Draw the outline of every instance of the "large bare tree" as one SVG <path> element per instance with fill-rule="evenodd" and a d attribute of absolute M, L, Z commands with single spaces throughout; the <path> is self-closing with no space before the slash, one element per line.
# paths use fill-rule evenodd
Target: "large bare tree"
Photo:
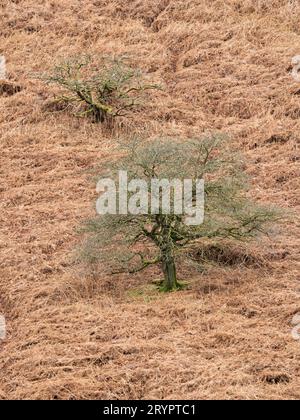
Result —
<path fill-rule="evenodd" d="M 277 213 L 274 209 L 253 203 L 247 197 L 247 184 L 240 156 L 234 154 L 230 147 L 230 142 L 219 135 L 210 135 L 203 138 L 190 139 L 181 141 L 167 138 L 144 142 L 136 140 L 124 148 L 120 158 L 113 163 L 108 162 L 102 174 L 118 181 L 118 171 L 128 171 L 128 180 L 137 179 L 145 181 L 149 187 L 148 192 L 150 197 L 150 186 L 153 179 L 182 180 L 189 179 L 205 181 L 205 217 L 203 223 L 195 225 L 186 223 L 187 214 L 176 214 L 176 200 L 171 207 L 171 214 L 164 214 L 161 202 L 153 215 L 150 211 L 151 203 L 141 199 L 140 208 L 143 213 L 146 205 L 150 208 L 148 214 L 111 214 L 99 215 L 85 223 L 84 231 L 87 235 L 82 252 L 83 257 L 90 262 L 102 261 L 112 272 L 118 272 L 125 269 L 132 273 L 145 269 L 153 264 L 160 265 L 164 276 L 161 288 L 166 291 L 176 290 L 181 287 L 177 277 L 176 262 L 177 256 L 192 246 L 200 248 L 210 239 L 230 238 L 236 241 L 247 240 L 267 231 L 268 225 L 278 217 Z M 138 191 L 131 191 L 128 196 L 128 200 L 137 199 Z M 193 200 L 196 200 L 196 186 L 193 188 Z M 175 198 L 175 189 L 172 189 L 171 199 Z M 120 213 L 120 205 L 116 213 Z M 117 196 L 121 194 L 118 188 Z"/>

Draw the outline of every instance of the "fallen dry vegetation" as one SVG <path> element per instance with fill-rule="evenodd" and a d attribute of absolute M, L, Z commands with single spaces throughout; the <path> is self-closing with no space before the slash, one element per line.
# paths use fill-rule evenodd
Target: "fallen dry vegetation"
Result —
<path fill-rule="evenodd" d="M 299 177 L 300 87 L 289 75 L 289 65 L 292 57 L 300 53 L 299 2 L 290 0 L 134 0 L 130 2 L 99 0 L 2 0 L 0 8 L 0 54 L 6 54 L 9 74 L 9 94 L 0 93 L 0 193 L 1 197 L 0 278 L 0 312 L 7 316 L 8 338 L 0 344 L 0 399 L 194 398 L 257 399 L 300 399 L 300 344 L 291 337 L 291 319 L 300 311 L 299 296 Z M 192 280 L 188 291 L 161 296 L 152 289 L 151 282 L 159 274 L 153 270 L 142 275 L 107 278 L 98 271 L 91 273 L 73 265 L 71 255 L 79 240 L 75 230 L 81 220 L 93 214 L 94 185 L 89 178 L 89 171 L 115 152 L 113 136 L 88 120 L 80 120 L 53 105 L 53 90 L 34 79 L 34 73 L 52 69 L 54 60 L 81 52 L 117 55 L 125 54 L 153 80 L 163 84 L 165 92 L 151 93 L 152 101 L 131 120 L 117 126 L 115 135 L 147 127 L 152 134 L 188 135 L 215 128 L 231 134 L 232 147 L 246 154 L 246 169 L 252 180 L 254 198 L 295 211 L 295 215 L 277 235 L 246 251 L 226 249 L 221 265 L 214 265 L 198 275 L 191 267 L 183 266 L 181 276 Z"/>

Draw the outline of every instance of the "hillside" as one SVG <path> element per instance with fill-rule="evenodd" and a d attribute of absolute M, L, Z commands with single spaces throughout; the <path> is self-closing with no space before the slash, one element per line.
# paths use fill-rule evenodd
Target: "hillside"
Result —
<path fill-rule="evenodd" d="M 0 7 L 0 55 L 6 55 L 9 83 L 19 88 L 0 92 L 0 222 L 0 314 L 5 314 L 8 330 L 6 341 L 0 342 L 0 399 L 300 399 L 300 344 L 291 335 L 293 315 L 300 313 L 299 262 L 299 177 L 300 87 L 289 74 L 291 58 L 300 53 L 299 1 L 280 0 L 121 0 L 2 0 Z M 152 134 L 188 136 L 210 130 L 220 130 L 230 135 L 233 149 L 246 155 L 246 172 L 250 175 L 253 197 L 259 201 L 271 203 L 291 211 L 293 216 L 269 238 L 247 250 L 231 250 L 224 258 L 228 264 L 211 266 L 202 275 L 185 266 L 180 274 L 191 280 L 191 288 L 182 292 L 162 295 L 152 291 L 151 281 L 159 276 L 159 271 L 150 271 L 131 276 L 108 277 L 99 272 L 93 274 L 72 263 L 72 255 L 80 240 L 76 229 L 82 220 L 93 214 L 96 195 L 89 171 L 115 153 L 114 136 L 144 129 L 145 125 Z M 149 103 L 113 135 L 87 119 L 79 119 L 53 106 L 54 89 L 35 79 L 35 73 L 47 71 L 61 58 L 86 52 L 92 54 L 125 55 L 151 79 L 163 85 L 164 91 L 152 94 Z"/>

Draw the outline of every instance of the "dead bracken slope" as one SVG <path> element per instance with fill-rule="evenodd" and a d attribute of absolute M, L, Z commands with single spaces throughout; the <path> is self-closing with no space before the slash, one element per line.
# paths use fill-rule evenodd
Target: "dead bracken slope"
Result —
<path fill-rule="evenodd" d="M 0 399 L 153 398 L 300 399 L 300 344 L 291 337 L 291 319 L 299 311 L 299 223 L 295 220 L 299 209 L 299 177 L 300 87 L 289 75 L 290 58 L 300 53 L 299 2 L 284 0 L 136 0 L 128 2 L 121 0 L 2 0 L 0 7 L 0 54 L 6 55 L 10 85 L 19 89 L 0 95 L 0 222 L 0 312 L 6 315 L 8 330 L 7 340 L 0 343 Z M 230 133 L 233 148 L 246 154 L 246 169 L 252 180 L 254 198 L 293 210 L 295 214 L 281 231 L 250 252 L 263 257 L 264 265 L 234 263 L 229 267 L 213 267 L 199 275 L 187 266 L 181 273 L 192 280 L 190 290 L 161 297 L 149 285 L 159 272 L 150 272 L 134 277 L 106 278 L 100 273 L 93 277 L 73 266 L 70 255 L 78 242 L 75 227 L 87 216 L 93 214 L 94 186 L 88 175 L 89 170 L 114 153 L 114 139 L 99 126 L 51 108 L 52 90 L 34 79 L 34 73 L 48 70 L 59 58 L 84 52 L 117 56 L 126 55 L 152 79 L 163 84 L 165 91 L 154 96 L 144 112 L 137 113 L 123 130 L 142 129 L 146 124 L 152 133 L 185 136 L 215 129 Z"/>

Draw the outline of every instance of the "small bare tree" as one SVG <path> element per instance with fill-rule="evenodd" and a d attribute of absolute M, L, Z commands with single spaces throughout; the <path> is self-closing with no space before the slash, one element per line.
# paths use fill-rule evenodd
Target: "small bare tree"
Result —
<path fill-rule="evenodd" d="M 254 204 L 247 199 L 245 194 L 247 190 L 239 156 L 233 156 L 224 139 L 217 134 L 201 139 L 194 139 L 181 142 L 176 140 L 162 139 L 147 143 L 136 141 L 128 147 L 124 155 L 114 164 L 108 164 L 110 178 L 116 179 L 118 170 L 127 170 L 129 179 L 140 179 L 146 181 L 150 191 L 151 180 L 156 179 L 180 180 L 189 179 L 205 179 L 205 223 L 195 226 L 186 225 L 186 214 L 163 214 L 161 204 L 156 214 L 132 214 L 122 214 L 99 216 L 86 222 L 83 229 L 87 236 L 82 252 L 83 258 L 90 262 L 103 262 L 111 272 L 119 272 L 125 269 L 132 273 L 140 271 L 154 264 L 160 264 L 164 277 L 161 290 L 170 291 L 181 288 L 177 278 L 176 265 L 177 255 L 183 253 L 188 258 L 191 245 L 201 249 L 208 240 L 215 238 L 231 238 L 237 241 L 243 241 L 267 231 L 268 224 L 276 219 L 277 213 L 274 209 Z"/>
<path fill-rule="evenodd" d="M 90 56 L 81 57 L 70 59 L 56 66 L 52 74 L 42 76 L 42 79 L 49 84 L 55 84 L 61 87 L 64 92 L 56 99 L 60 102 L 74 105 L 78 109 L 77 116 L 87 116 L 91 115 L 96 122 L 111 122 L 114 118 L 122 116 L 128 116 L 130 111 L 132 111 L 141 105 L 144 92 L 151 89 L 159 89 L 159 85 L 147 84 L 140 71 L 133 69 L 125 64 L 124 59 L 114 60 L 108 59 L 103 57 L 97 60 L 92 60 Z"/>

